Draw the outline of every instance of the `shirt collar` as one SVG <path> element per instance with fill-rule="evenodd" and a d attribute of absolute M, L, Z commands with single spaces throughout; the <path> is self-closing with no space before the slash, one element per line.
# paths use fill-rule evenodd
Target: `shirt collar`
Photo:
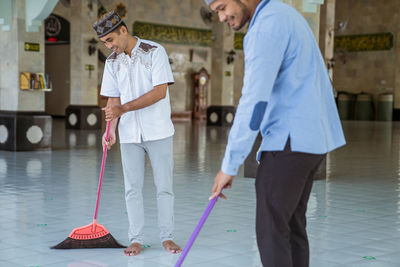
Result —
<path fill-rule="evenodd" d="M 131 57 L 133 57 L 135 50 L 136 52 L 140 44 L 141 40 L 141 39 L 136 36 L 134 36 L 137 40 L 137 41 L 134 47 L 131 51 Z M 119 54 L 118 57 L 123 58 L 125 57 L 129 58 L 129 55 L 124 52 L 123 52 Z"/>
<path fill-rule="evenodd" d="M 137 41 L 134 47 L 131 52 L 131 55 L 133 55 L 133 54 L 138 48 L 141 42 L 141 39 L 136 36 L 133 37 L 137 39 Z"/>
<path fill-rule="evenodd" d="M 262 9 L 263 8 L 271 1 L 269 0 L 262 0 L 257 6 L 257 7 L 250 22 L 248 29 L 250 29 L 254 23 L 257 16 Z"/>

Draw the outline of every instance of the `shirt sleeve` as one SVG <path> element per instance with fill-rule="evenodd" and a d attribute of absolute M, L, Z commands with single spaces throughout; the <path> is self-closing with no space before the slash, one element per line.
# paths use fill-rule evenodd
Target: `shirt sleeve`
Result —
<path fill-rule="evenodd" d="M 263 22 L 262 31 L 253 28 L 246 37 L 244 46 L 245 60 L 245 69 L 242 92 L 236 112 L 233 124 L 230 131 L 222 165 L 220 170 L 229 175 L 236 175 L 240 166 L 244 161 L 250 152 L 259 131 L 260 125 L 265 116 L 265 113 L 268 108 L 268 102 L 277 76 L 283 61 L 289 38 L 289 34 L 280 23 L 272 21 Z"/>
<path fill-rule="evenodd" d="M 169 85 L 173 84 L 174 80 L 171 68 L 169 63 L 169 59 L 167 54 L 165 50 L 162 46 L 159 46 L 153 54 L 152 57 L 152 83 L 153 87 L 159 85 L 167 83 Z"/>
<path fill-rule="evenodd" d="M 108 61 L 106 61 L 104 69 L 100 95 L 108 97 L 120 97 L 120 93 L 118 89 L 118 85 L 116 75 L 113 73 L 112 68 L 112 63 Z"/>

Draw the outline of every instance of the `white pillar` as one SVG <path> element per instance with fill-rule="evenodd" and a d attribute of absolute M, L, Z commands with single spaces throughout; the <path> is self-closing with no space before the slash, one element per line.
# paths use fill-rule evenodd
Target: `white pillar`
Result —
<path fill-rule="evenodd" d="M 95 33 L 91 26 L 97 19 L 97 5 L 95 1 L 92 4 L 92 8 L 89 7 L 87 1 L 83 0 L 75 0 L 71 2 L 71 17 L 70 21 L 71 39 L 71 86 L 70 90 L 71 94 L 71 105 L 97 105 L 97 89 L 98 83 L 97 79 L 98 63 L 98 51 L 91 55 L 88 54 L 89 41 L 93 38 L 97 38 Z M 88 70 L 91 68 L 95 68 L 92 70 Z"/>
<path fill-rule="evenodd" d="M 234 68 L 233 62 L 228 63 L 227 61 L 230 51 L 234 51 L 234 31 L 225 23 L 221 23 L 218 21 L 213 21 L 212 34 L 213 38 L 212 45 L 212 64 L 211 89 L 212 87 L 211 96 L 211 105 L 233 105 L 234 88 L 233 84 L 234 80 L 233 76 Z"/>
<path fill-rule="evenodd" d="M 101 128 L 101 111 L 98 105 L 98 53 L 97 49 L 93 54 L 89 55 L 89 42 L 93 39 L 97 40 L 96 34 L 92 27 L 93 23 L 97 20 L 97 2 L 93 0 L 89 6 L 87 0 L 73 0 L 70 5 L 71 7 L 70 30 L 70 44 L 71 50 L 70 73 L 71 77 L 70 84 L 70 105 L 66 109 L 67 128 L 80 129 L 97 129 Z"/>
<path fill-rule="evenodd" d="M 26 7 L 32 3 L 24 0 L 16 0 L 11 3 L 7 1 L 2 2 L 0 7 L 5 9 L 0 11 L 0 22 L 2 25 L 0 32 L 0 121 L 0 150 L 7 150 L 16 151 L 25 150 L 48 149 L 51 147 L 51 136 L 52 124 L 51 117 L 44 113 L 45 107 L 44 103 L 45 97 L 45 92 L 39 89 L 35 90 L 21 90 L 20 85 L 20 73 L 24 72 L 33 73 L 44 73 L 44 36 L 43 21 L 52 11 L 54 1 L 31 1 L 36 3 L 43 2 L 47 2 L 47 6 L 39 5 L 32 10 Z M 36 31 L 32 31 L 28 32 L 26 27 L 28 22 L 26 17 L 35 20 Z M 31 44 L 36 48 L 33 52 L 26 48 Z"/>

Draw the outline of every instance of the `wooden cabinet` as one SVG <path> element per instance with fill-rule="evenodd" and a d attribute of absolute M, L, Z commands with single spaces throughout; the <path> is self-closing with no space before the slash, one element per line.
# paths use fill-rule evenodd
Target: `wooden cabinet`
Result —
<path fill-rule="evenodd" d="M 207 100 L 207 92 L 210 76 L 207 72 L 205 68 L 201 68 L 199 72 L 193 74 L 194 84 L 195 85 L 194 90 L 194 94 L 193 115 L 194 119 L 206 119 L 207 115 L 207 109 L 208 105 Z"/>

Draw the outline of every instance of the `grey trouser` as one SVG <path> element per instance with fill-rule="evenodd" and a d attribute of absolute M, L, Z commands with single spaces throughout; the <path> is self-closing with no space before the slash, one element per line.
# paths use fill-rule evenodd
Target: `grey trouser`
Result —
<path fill-rule="evenodd" d="M 158 224 L 160 231 L 160 236 L 161 242 L 173 239 L 174 223 L 173 207 L 174 205 L 173 182 L 173 136 L 164 139 L 139 143 L 121 143 L 121 153 L 124 177 L 125 189 L 125 195 L 129 225 L 129 231 L 128 235 L 131 243 L 136 242 L 143 244 L 144 211 L 142 191 L 144 178 L 145 158 L 146 152 L 149 157 L 153 171 L 154 178 L 154 182 L 156 186 L 157 194 L 158 218 Z"/>

